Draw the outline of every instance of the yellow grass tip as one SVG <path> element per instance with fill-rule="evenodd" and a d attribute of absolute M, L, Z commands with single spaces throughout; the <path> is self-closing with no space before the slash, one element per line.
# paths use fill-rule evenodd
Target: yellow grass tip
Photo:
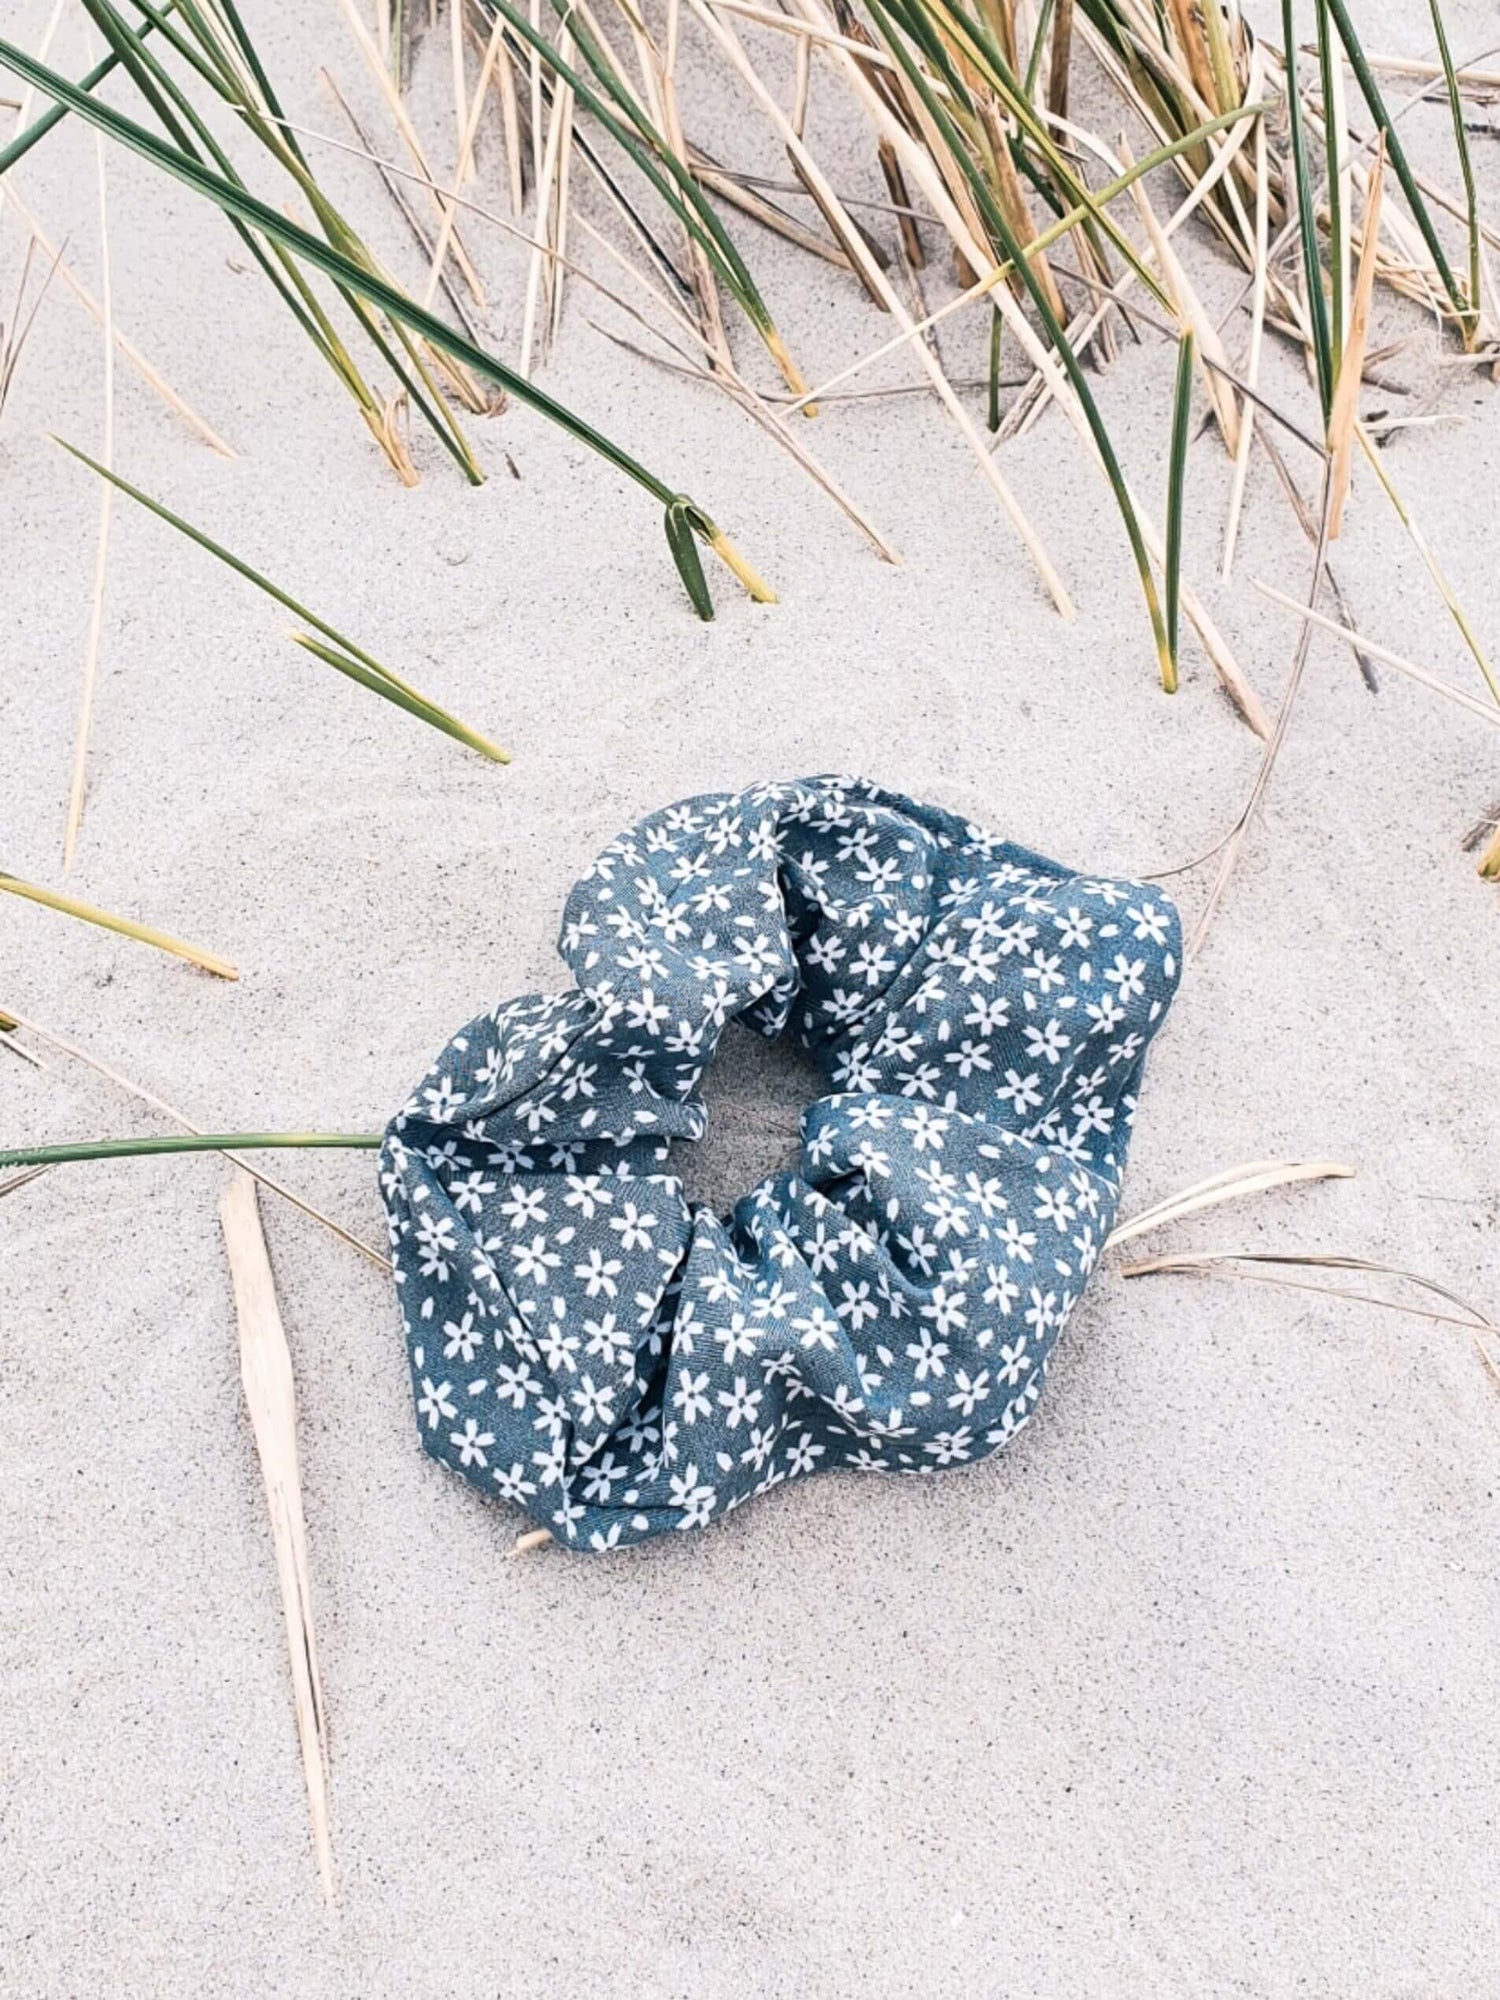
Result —
<path fill-rule="evenodd" d="M 736 577 L 754 601 L 773 605 L 779 601 L 776 594 L 753 567 L 745 559 L 721 531 L 715 530 L 709 537 L 709 545 Z"/>

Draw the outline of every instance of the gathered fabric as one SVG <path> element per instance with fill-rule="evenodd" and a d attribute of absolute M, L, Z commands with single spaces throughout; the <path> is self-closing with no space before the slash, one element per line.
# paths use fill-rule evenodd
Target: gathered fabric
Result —
<path fill-rule="evenodd" d="M 1145 1055 L 1180 978 L 1181 928 L 1172 902 L 1144 884 L 1076 874 L 946 812 L 852 778 L 818 777 L 691 799 L 649 816 L 610 844 L 569 895 L 559 945 L 577 989 L 505 1000 L 457 1033 L 386 1131 L 380 1169 L 419 1426 L 427 1450 L 487 1494 L 516 1503 L 565 1546 L 597 1551 L 708 1524 L 783 1481 L 835 1468 L 924 1474 L 984 1459 L 1012 1439 L 1038 1406 L 1051 1354 L 1113 1223 Z M 799 1159 L 743 1196 L 726 1219 L 686 1198 L 671 1148 L 705 1133 L 700 1081 L 730 1020 L 773 1038 L 791 1030 L 817 1063 L 828 1091 L 804 1111 Z"/>

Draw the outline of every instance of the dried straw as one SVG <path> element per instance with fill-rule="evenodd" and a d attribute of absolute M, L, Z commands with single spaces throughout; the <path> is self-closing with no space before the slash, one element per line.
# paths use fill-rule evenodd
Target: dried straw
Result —
<path fill-rule="evenodd" d="M 319 1881 L 326 1904 L 334 1900 L 328 1792 L 329 1764 L 326 1716 L 318 1668 L 296 1434 L 296 1400 L 293 1370 L 258 1211 L 255 1183 L 244 1171 L 237 1171 L 223 1195 L 220 1213 L 237 1309 L 242 1384 L 263 1475 L 288 1644 L 295 1712 Z"/>

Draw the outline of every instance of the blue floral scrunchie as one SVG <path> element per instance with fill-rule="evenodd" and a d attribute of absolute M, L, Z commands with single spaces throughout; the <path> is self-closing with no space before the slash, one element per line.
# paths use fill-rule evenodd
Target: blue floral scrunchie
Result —
<path fill-rule="evenodd" d="M 387 1131 L 380 1165 L 421 1434 L 427 1450 L 486 1492 L 516 1502 L 565 1545 L 598 1550 L 703 1525 L 783 1480 L 836 1467 L 920 1473 L 982 1459 L 1009 1441 L 1036 1407 L 1052 1349 L 1112 1226 L 1143 1059 L 1180 976 L 1180 928 L 1172 902 L 1142 884 L 1076 875 L 945 812 L 850 778 L 821 777 L 688 800 L 647 818 L 608 847 L 569 896 L 560 944 L 578 990 L 507 1000 L 457 1034 Z M 732 1017 L 773 1038 L 790 1025 L 820 1066 L 830 1092 L 806 1109 L 799 1162 L 742 1198 L 727 1221 L 688 1201 L 669 1164 L 671 1141 L 701 1138 L 707 1115 L 696 1085 Z"/>

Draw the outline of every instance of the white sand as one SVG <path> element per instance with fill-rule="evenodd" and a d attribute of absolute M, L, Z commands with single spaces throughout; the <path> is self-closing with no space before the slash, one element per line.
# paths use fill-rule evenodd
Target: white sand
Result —
<path fill-rule="evenodd" d="M 395 1310 L 378 1272 L 277 1203 L 265 1216 L 299 1373 L 307 1514 L 334 1754 L 337 1913 L 317 1903 L 264 1505 L 238 1386 L 230 1292 L 215 1215 L 223 1163 L 196 1159 L 58 1170 L 0 1210 L 0 1659 L 0 1993 L 19 1995 L 655 1995 L 1440 1996 L 1499 1993 L 1496 1392 L 1461 1332 L 1389 1313 L 1249 1286 L 1101 1276 L 1070 1330 L 1043 1415 L 1003 1459 L 929 1484 L 818 1480 L 748 1508 L 727 1528 L 608 1560 L 507 1556 L 519 1517 L 479 1503 L 419 1451 Z M 620 825 L 677 796 L 775 774 L 855 768 L 1090 868 L 1160 870 L 1205 851 L 1238 811 L 1258 756 L 1194 648 L 1180 698 L 1161 697 L 1116 514 L 1055 413 L 1002 460 L 1078 597 L 1076 623 L 1056 619 L 942 413 L 922 398 L 836 406 L 806 433 L 907 559 L 885 568 L 777 450 L 718 398 L 647 369 L 588 326 L 614 314 L 575 287 L 547 382 L 718 512 L 783 593 L 759 610 L 716 574 L 717 624 L 688 616 L 649 503 L 524 411 L 474 429 L 495 478 L 472 494 L 421 438 L 422 488 L 401 492 L 216 215 L 115 153 L 109 163 L 118 318 L 246 456 L 215 459 L 122 370 L 117 462 L 516 753 L 502 772 L 338 680 L 284 642 L 285 619 L 137 509 L 118 507 L 78 892 L 213 946 L 243 968 L 233 987 L 47 913 L 0 899 L 0 1000 L 74 1036 L 211 1127 L 375 1127 L 454 1027 L 493 997 L 561 983 L 552 937 L 573 875 Z M 1496 899 L 1457 842 L 1500 790 L 1493 735 L 1389 674 L 1373 699 L 1339 646 L 1320 640 L 1262 823 L 1151 1069 L 1126 1209 L 1248 1157 L 1339 1156 L 1359 1178 L 1200 1219 L 1147 1246 L 1307 1247 L 1399 1261 L 1492 1309 L 1500 1298 Z M 59 288 L 47 306 L 0 430 L 2 865 L 56 881 L 99 496 L 41 433 L 99 444 L 99 335 Z M 1416 331 L 1404 402 L 1462 419 L 1404 436 L 1390 461 L 1478 627 L 1500 653 L 1500 391 L 1475 373 L 1434 370 L 1425 330 L 1387 306 L 1381 336 Z M 1309 560 L 1264 460 L 1254 466 L 1240 577 L 1214 584 L 1228 463 L 1211 438 L 1194 447 L 1190 562 L 1268 703 L 1279 698 L 1294 628 L 1249 591 L 1251 574 L 1300 590 Z M 1391 514 L 1361 476 L 1336 570 L 1368 631 L 1467 687 L 1479 682 Z M 785 1153 L 806 1082 L 788 1057 L 726 1054 L 698 1189 L 725 1201 Z M 0 1133 L 9 1142 L 164 1127 L 76 1065 L 0 1060 Z M 888 331 L 845 279 L 746 234 L 794 348 L 822 375 Z M 253 7 L 294 114 L 338 130 L 315 73 L 325 60 L 378 119 L 334 6 Z M 64 130 L 17 177 L 82 273 L 97 278 L 92 139 Z M 1130 346 L 1099 391 L 1143 488 L 1159 506 L 1171 356 Z M 287 1177 L 371 1236 L 381 1227 L 368 1161 L 344 1154 L 280 1161 Z M 330 159 L 327 178 L 411 277 L 385 195 L 355 162 Z M 776 171 L 753 118 L 692 90 L 689 125 Z M 475 226 L 498 299 L 493 338 L 514 351 L 522 268 Z M 1425 7 L 1363 8 L 1371 45 L 1426 52 Z M 446 162 L 446 50 L 425 59 L 417 100 Z M 845 185 L 878 194 L 868 145 L 823 119 Z M 1494 39 L 1487 7 L 1450 10 L 1460 56 Z M 1419 158 L 1447 162 L 1442 107 L 1408 121 Z M 1279 352 L 1267 380 L 1306 414 L 1307 386 Z M 0 297 L 10 300 L 20 232 L 0 222 Z M 1234 286 L 1200 243 L 1191 256 L 1220 305 Z M 979 331 L 944 340 L 955 373 L 974 373 Z M 5 17 L 34 46 L 48 8 L 26 0 Z M 1477 139 L 1492 214 L 1500 209 L 1496 147 Z"/>

